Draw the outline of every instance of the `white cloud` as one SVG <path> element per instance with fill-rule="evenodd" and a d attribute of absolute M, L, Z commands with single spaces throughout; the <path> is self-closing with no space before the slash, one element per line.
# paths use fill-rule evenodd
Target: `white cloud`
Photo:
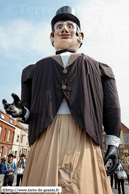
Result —
<path fill-rule="evenodd" d="M 0 51 L 3 52 L 3 50 L 7 54 L 11 56 L 12 55 L 13 56 L 14 51 L 24 51 L 30 53 L 34 53 L 34 51 L 45 53 L 48 51 L 48 47 L 50 50 L 50 45 L 49 35 L 51 31 L 50 26 L 51 25 L 46 22 L 38 23 L 28 22 L 24 20 L 15 20 L 15 21 L 7 23 L 3 26 L 0 25 L 0 40 L 1 44 L 0 47 Z"/>
<path fill-rule="evenodd" d="M 93 0 L 88 4 L 84 1 L 85 2 L 81 3 L 80 7 L 77 7 L 82 26 L 82 30 L 85 32 L 85 36 L 88 40 L 89 39 L 90 43 L 95 41 L 97 43 L 105 42 L 105 43 L 109 41 L 112 42 L 123 42 L 126 40 L 125 39 L 129 41 L 129 39 L 127 39 L 129 28 L 129 14 L 128 9 L 129 3 L 127 0 L 125 1 L 120 0 L 116 1 L 112 1 L 106 0 L 105 1 L 101 0 Z"/>
<path fill-rule="evenodd" d="M 116 79 L 117 86 L 120 100 L 122 116 L 122 122 L 129 127 L 129 105 L 128 101 L 129 97 L 129 86 L 128 88 L 129 78 L 128 74 L 129 70 L 128 54 L 129 40 L 128 36 L 129 34 L 129 11 L 128 13 L 129 2 L 126 0 L 104 0 L 106 1 L 100 0 L 91 0 L 87 2 L 83 0 L 80 5 L 75 8 L 78 16 L 81 22 L 82 30 L 84 33 L 85 37 L 83 46 L 80 50 L 80 52 L 83 52 L 99 61 L 106 63 L 111 66 L 114 72 Z"/>
<path fill-rule="evenodd" d="M 114 72 L 116 78 L 122 112 L 122 122 L 129 127 L 129 105 L 128 101 L 129 97 L 129 86 L 128 88 L 129 78 L 128 74 L 129 70 L 128 59 L 128 55 L 129 37 L 128 39 L 129 31 L 129 11 L 128 13 L 129 1 L 127 0 L 91 0 L 87 1 L 83 0 L 80 4 L 74 7 L 81 22 L 82 30 L 85 36 L 83 45 L 79 52 L 83 52 L 99 61 L 106 63 L 111 66 Z M 19 57 L 21 56 L 15 54 L 24 51 L 30 54 L 40 53 L 44 56 L 48 56 L 48 53 L 53 53 L 52 47 L 50 42 L 49 35 L 51 30 L 50 27 L 50 21 L 37 22 L 17 19 L 17 20 L 10 22 L 0 26 L 0 51 L 8 56 Z"/>

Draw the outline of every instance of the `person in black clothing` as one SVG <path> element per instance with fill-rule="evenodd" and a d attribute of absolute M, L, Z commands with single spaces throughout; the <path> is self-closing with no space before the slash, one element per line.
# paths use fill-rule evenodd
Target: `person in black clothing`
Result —
<path fill-rule="evenodd" d="M 121 194 L 121 190 L 120 185 L 121 184 L 122 189 L 122 193 L 125 194 L 124 185 L 124 179 L 118 178 L 117 176 L 118 182 L 118 194 Z M 118 173 L 120 171 L 124 171 L 124 168 L 119 158 L 119 166 L 117 168 L 116 173 Z"/>
<path fill-rule="evenodd" d="M 26 165 L 26 161 L 25 156 L 23 153 L 20 157 L 20 161 L 19 159 L 17 166 L 20 168 L 24 169 Z M 17 174 L 17 181 L 16 186 L 19 186 L 20 180 L 22 183 L 23 174 Z"/>
<path fill-rule="evenodd" d="M 117 189 L 118 183 L 117 173 L 114 173 L 115 183 L 115 189 Z"/>

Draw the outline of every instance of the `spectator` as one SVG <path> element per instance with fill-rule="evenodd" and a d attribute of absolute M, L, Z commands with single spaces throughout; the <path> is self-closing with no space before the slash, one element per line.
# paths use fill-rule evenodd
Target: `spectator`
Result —
<path fill-rule="evenodd" d="M 127 169 L 124 170 L 127 172 L 128 185 L 129 185 L 129 170 Z"/>
<path fill-rule="evenodd" d="M 23 153 L 20 157 L 20 161 L 19 159 L 17 166 L 23 169 L 24 169 L 26 165 L 26 161 L 25 156 Z M 17 174 L 17 181 L 16 186 L 19 186 L 20 181 L 20 179 L 22 183 L 23 174 Z"/>
<path fill-rule="evenodd" d="M 13 174 L 15 170 L 15 163 L 13 161 L 13 154 L 10 153 L 8 156 L 8 162 L 7 160 L 3 166 L 2 171 L 3 174 L 5 174 L 3 184 L 3 186 L 12 186 L 14 179 L 14 175 Z"/>
<path fill-rule="evenodd" d="M 118 194 L 121 194 L 121 190 L 120 185 L 121 184 L 122 189 L 122 193 L 125 194 L 124 187 L 124 179 L 120 179 L 122 178 L 117 176 L 118 180 Z M 120 171 L 124 171 L 124 168 L 120 160 L 120 157 L 119 159 L 119 166 L 117 168 L 116 173 L 118 173 Z"/>
<path fill-rule="evenodd" d="M 115 179 L 115 189 L 117 189 L 118 182 L 117 173 L 115 171 L 114 175 Z"/>
<path fill-rule="evenodd" d="M 110 179 L 111 189 L 113 186 L 113 174 L 110 175 Z M 111 168 L 113 165 L 112 160 L 109 160 L 108 167 L 109 168 Z"/>

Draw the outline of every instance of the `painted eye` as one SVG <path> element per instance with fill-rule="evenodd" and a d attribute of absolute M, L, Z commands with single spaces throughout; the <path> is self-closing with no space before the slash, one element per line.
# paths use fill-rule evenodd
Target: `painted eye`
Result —
<path fill-rule="evenodd" d="M 58 30 L 62 29 L 62 26 L 60 24 L 57 28 Z"/>
<path fill-rule="evenodd" d="M 70 28 L 73 28 L 73 26 L 74 25 L 70 24 L 69 23 L 68 28 L 72 29 Z"/>

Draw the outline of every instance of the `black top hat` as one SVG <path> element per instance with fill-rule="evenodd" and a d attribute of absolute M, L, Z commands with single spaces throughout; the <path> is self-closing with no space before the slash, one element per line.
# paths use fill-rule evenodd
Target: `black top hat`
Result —
<path fill-rule="evenodd" d="M 59 8 L 56 13 L 56 14 L 52 20 L 51 23 L 52 31 L 54 31 L 54 27 L 55 23 L 59 21 L 63 21 L 70 20 L 76 23 L 79 27 L 80 28 L 81 28 L 79 19 L 78 19 L 76 14 L 73 8 L 72 8 L 68 6 L 64 6 L 60 8 Z"/>
<path fill-rule="evenodd" d="M 8 156 L 9 157 L 14 157 L 13 154 L 10 153 Z"/>
<path fill-rule="evenodd" d="M 25 157 L 24 153 L 23 155 L 22 153 L 20 157 Z"/>

